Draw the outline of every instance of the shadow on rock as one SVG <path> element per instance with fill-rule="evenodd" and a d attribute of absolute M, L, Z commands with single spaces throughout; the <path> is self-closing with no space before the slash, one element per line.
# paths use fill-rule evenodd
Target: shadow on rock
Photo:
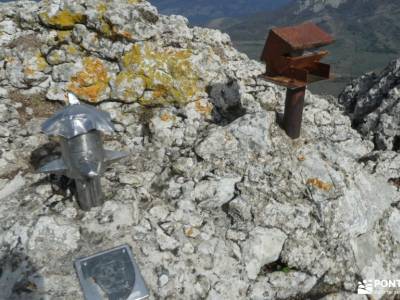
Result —
<path fill-rule="evenodd" d="M 39 147 L 33 151 L 30 156 L 30 163 L 34 171 L 36 171 L 41 167 L 47 163 L 53 160 L 57 159 L 61 157 L 61 153 L 59 145 L 57 142 L 51 141 Z M 32 185 L 35 186 L 39 186 L 39 185 L 51 183 L 52 187 L 54 193 L 66 196 L 68 190 L 74 190 L 74 181 L 63 175 L 50 174 L 50 175 L 37 182 Z"/>
<path fill-rule="evenodd" d="M 33 151 L 32 152 L 30 158 L 30 163 L 32 167 L 36 170 L 40 167 L 49 162 L 60 157 L 61 155 L 60 148 L 58 143 L 54 141 L 52 141 L 42 145 Z"/>
<path fill-rule="evenodd" d="M 219 83 L 208 87 L 207 91 L 212 102 L 214 106 L 213 113 L 213 119 L 216 124 L 222 125 L 226 125 L 232 122 L 246 113 L 246 111 L 241 102 L 240 88 L 237 80 L 230 80 L 226 83 Z"/>
<path fill-rule="evenodd" d="M 0 299 L 17 300 L 36 300 L 43 299 L 43 295 L 39 292 L 43 289 L 43 277 L 39 274 L 37 269 L 24 252 L 19 250 L 13 249 L 0 259 Z"/>

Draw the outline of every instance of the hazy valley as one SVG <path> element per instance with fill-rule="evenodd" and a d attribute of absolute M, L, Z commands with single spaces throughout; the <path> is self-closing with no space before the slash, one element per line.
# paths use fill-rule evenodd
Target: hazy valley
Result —
<path fill-rule="evenodd" d="M 315 1 L 298 1 L 275 12 L 258 13 L 248 17 L 233 20 L 233 18 L 209 22 L 209 26 L 223 30 L 229 33 L 236 47 L 254 59 L 258 59 L 263 46 L 269 28 L 276 26 L 285 26 L 299 23 L 310 20 L 323 27 L 335 37 L 336 42 L 327 48 L 332 53 L 326 60 L 333 65 L 335 77 L 332 81 L 320 83 L 311 88 L 316 92 L 338 94 L 351 79 L 369 71 L 379 70 L 391 60 L 400 56 L 400 10 L 399 3 L 394 0 L 386 0 L 380 1 L 372 0 Z"/>

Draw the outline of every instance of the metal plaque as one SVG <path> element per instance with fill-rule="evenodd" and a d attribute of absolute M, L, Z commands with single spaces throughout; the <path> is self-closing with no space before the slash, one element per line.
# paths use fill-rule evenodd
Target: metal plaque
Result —
<path fill-rule="evenodd" d="M 91 256 L 77 259 L 74 263 L 84 295 L 86 300 L 136 300 L 145 299 L 150 295 L 128 245 L 123 245 L 112 249 L 95 254 Z"/>

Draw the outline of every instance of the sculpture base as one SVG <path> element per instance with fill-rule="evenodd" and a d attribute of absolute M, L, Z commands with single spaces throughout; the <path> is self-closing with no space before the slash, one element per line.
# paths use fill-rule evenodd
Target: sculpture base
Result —
<path fill-rule="evenodd" d="M 87 211 L 94 207 L 103 205 L 104 201 L 104 196 L 102 192 L 101 187 L 100 177 L 96 177 L 91 179 L 83 180 L 75 180 L 76 188 L 76 194 L 79 205 L 81 209 Z"/>

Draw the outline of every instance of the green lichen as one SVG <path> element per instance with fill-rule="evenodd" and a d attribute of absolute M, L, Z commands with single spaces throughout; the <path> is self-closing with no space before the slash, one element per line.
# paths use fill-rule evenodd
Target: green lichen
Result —
<path fill-rule="evenodd" d="M 132 96 L 131 102 L 137 100 L 143 105 L 151 106 L 172 104 L 181 105 L 190 102 L 196 94 L 204 90 L 204 88 L 200 86 L 197 71 L 192 64 L 190 60 L 192 54 L 190 50 L 178 50 L 169 48 L 165 49 L 155 49 L 150 43 L 145 43 L 141 45 L 136 44 L 122 57 L 121 62 L 124 70 L 118 74 L 115 82 L 117 89 L 125 86 L 125 96 Z M 142 95 L 134 90 L 138 83 L 142 84 L 146 92 Z"/>
<path fill-rule="evenodd" d="M 86 16 L 83 14 L 79 13 L 75 13 L 68 10 L 59 10 L 55 15 L 51 16 L 47 15 L 49 14 L 45 12 L 44 13 L 40 13 L 39 16 L 42 22 L 51 27 L 57 28 L 60 29 L 71 29 L 76 25 L 74 24 L 83 23 L 86 21 Z"/>

